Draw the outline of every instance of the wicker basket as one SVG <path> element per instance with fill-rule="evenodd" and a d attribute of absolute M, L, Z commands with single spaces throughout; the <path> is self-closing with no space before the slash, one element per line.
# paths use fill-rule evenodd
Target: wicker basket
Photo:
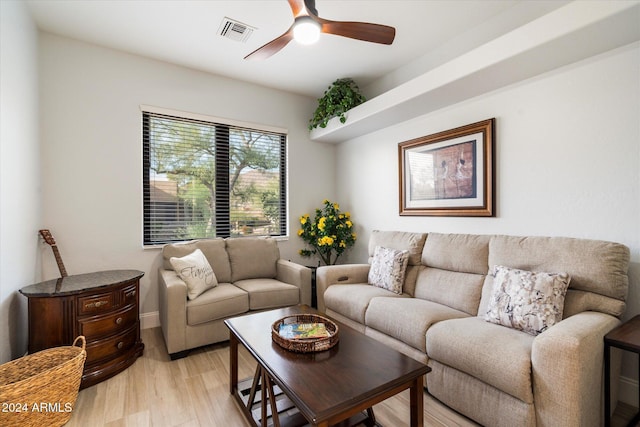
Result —
<path fill-rule="evenodd" d="M 339 328 L 333 321 L 325 317 L 313 314 L 299 314 L 285 317 L 273 323 L 271 331 L 272 340 L 285 349 L 290 351 L 303 353 L 318 352 L 324 351 L 329 349 L 336 345 L 339 339 Z M 280 326 L 284 324 L 290 324 L 293 323 L 324 323 L 329 335 L 329 337 L 305 339 L 289 339 L 282 337 L 279 333 Z"/>
<path fill-rule="evenodd" d="M 86 354 L 86 341 L 84 336 L 79 336 L 74 341 L 72 346 L 65 346 L 48 349 L 28 355 L 10 362 L 0 365 L 0 426 L 39 426 L 62 426 L 70 419 L 79 390 Z M 81 341 L 82 347 L 76 346 Z"/>

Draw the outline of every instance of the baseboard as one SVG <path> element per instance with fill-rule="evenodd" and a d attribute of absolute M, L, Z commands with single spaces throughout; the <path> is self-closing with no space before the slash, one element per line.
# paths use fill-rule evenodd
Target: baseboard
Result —
<path fill-rule="evenodd" d="M 621 376 L 619 383 L 619 393 L 618 397 L 619 401 L 623 402 L 631 406 L 636 407 L 638 406 L 639 382 L 628 377 Z"/>
<path fill-rule="evenodd" d="M 144 313 L 140 314 L 140 325 L 141 329 L 147 329 L 156 327 L 160 327 L 159 312 L 155 310 L 155 312 Z"/>

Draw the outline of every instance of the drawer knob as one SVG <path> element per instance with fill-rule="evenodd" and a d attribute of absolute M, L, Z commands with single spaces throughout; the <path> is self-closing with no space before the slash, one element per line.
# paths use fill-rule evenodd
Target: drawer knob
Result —
<path fill-rule="evenodd" d="M 134 297 L 135 297 L 136 293 L 136 290 L 131 290 L 133 291 L 127 292 L 126 296 L 127 298 Z"/>
<path fill-rule="evenodd" d="M 118 341 L 117 347 L 118 349 L 122 349 L 124 345 L 124 344 L 121 340 L 119 343 Z"/>
<path fill-rule="evenodd" d="M 122 324 L 123 319 L 122 317 L 118 317 L 115 321 L 116 324 L 118 325 Z"/>
<path fill-rule="evenodd" d="M 104 305 L 108 305 L 108 301 L 102 300 L 98 301 L 92 302 L 91 303 L 85 304 L 85 309 L 89 309 L 98 308 Z"/>

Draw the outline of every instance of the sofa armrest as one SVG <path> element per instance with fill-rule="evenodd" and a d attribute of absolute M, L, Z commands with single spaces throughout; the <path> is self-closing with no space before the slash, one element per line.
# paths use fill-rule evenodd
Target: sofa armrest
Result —
<path fill-rule="evenodd" d="M 278 259 L 276 266 L 276 279 L 289 284 L 296 286 L 300 288 L 300 303 L 302 304 L 311 305 L 311 269 L 302 265 L 282 259 Z"/>
<path fill-rule="evenodd" d="M 600 426 L 603 421 L 602 405 L 604 349 L 603 337 L 620 323 L 618 318 L 603 313 L 586 311 L 569 317 L 550 328 L 536 337 L 533 342 L 531 359 L 536 417 L 539 425 L 588 426 Z"/>
<path fill-rule="evenodd" d="M 324 312 L 326 308 L 324 301 L 324 294 L 328 287 L 334 284 L 360 284 L 368 282 L 369 264 L 347 264 L 341 265 L 322 266 L 317 269 L 316 274 L 316 291 L 319 311 Z"/>
<path fill-rule="evenodd" d="M 177 353 L 186 349 L 186 317 L 187 287 L 184 281 L 172 270 L 159 269 L 159 307 L 161 328 L 169 354 Z"/>

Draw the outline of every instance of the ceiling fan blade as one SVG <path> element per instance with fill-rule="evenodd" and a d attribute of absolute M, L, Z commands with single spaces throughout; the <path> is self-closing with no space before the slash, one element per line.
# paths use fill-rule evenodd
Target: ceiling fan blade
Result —
<path fill-rule="evenodd" d="M 291 8 L 294 18 L 298 16 L 301 12 L 306 11 L 305 1 L 303 0 L 288 0 L 288 2 Z"/>
<path fill-rule="evenodd" d="M 289 30 L 277 38 L 271 41 L 257 49 L 251 53 L 244 57 L 244 59 L 255 60 L 262 60 L 268 58 L 276 53 L 285 47 L 293 38 L 293 32 L 291 27 Z"/>
<path fill-rule="evenodd" d="M 393 43 L 395 36 L 395 28 L 389 26 L 378 24 L 358 22 L 334 21 L 319 18 L 315 19 L 322 25 L 322 33 L 332 34 L 354 39 L 370 42 L 389 45 Z"/>

